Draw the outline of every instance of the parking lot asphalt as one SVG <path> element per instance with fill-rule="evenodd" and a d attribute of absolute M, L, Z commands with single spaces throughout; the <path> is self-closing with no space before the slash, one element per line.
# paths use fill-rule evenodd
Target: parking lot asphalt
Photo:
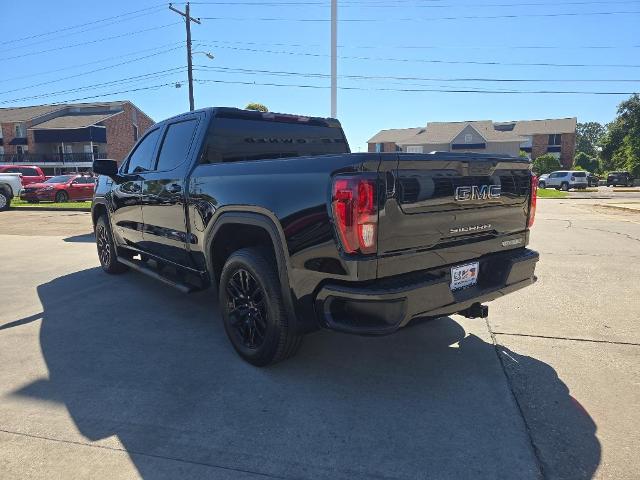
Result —
<path fill-rule="evenodd" d="M 637 271 L 640 258 L 640 214 L 600 207 L 592 200 L 541 200 L 530 246 L 541 252 L 536 285 L 491 303 L 488 321 L 453 316 L 421 324 L 388 337 L 363 338 L 322 331 L 307 337 L 298 356 L 268 369 L 258 369 L 241 362 L 227 342 L 212 292 L 184 295 L 137 273 L 109 277 L 98 268 L 88 213 L 4 211 L 0 216 L 0 389 L 0 478 L 271 478 L 334 479 L 497 478 L 636 479 L 640 470 L 640 325 L 640 288 Z"/>

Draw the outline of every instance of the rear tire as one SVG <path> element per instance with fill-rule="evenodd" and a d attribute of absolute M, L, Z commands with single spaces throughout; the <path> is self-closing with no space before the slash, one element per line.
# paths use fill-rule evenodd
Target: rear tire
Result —
<path fill-rule="evenodd" d="M 563 191 L 568 191 L 569 189 L 569 184 L 567 182 L 563 182 L 561 185 L 560 189 Z"/>
<path fill-rule="evenodd" d="M 55 196 L 55 202 L 58 203 L 65 203 L 69 201 L 69 196 L 67 192 L 62 190 L 63 191 L 58 191 Z"/>
<path fill-rule="evenodd" d="M 102 268 L 106 272 L 110 274 L 119 274 L 127 271 L 129 267 L 117 261 L 117 250 L 114 243 L 108 220 L 106 215 L 101 215 L 96 223 L 95 230 L 95 234 L 99 260 Z"/>
<path fill-rule="evenodd" d="M 277 267 L 274 259 L 264 251 L 256 248 L 243 248 L 230 255 L 223 268 L 219 284 L 219 301 L 224 327 L 228 337 L 237 353 L 250 364 L 261 367 L 279 362 L 293 356 L 300 347 L 302 336 L 295 331 L 285 309 Z"/>

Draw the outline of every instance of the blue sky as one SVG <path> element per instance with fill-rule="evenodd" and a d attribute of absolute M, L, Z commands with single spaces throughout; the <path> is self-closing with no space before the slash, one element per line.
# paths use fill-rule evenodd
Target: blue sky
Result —
<path fill-rule="evenodd" d="M 634 92 L 640 89 L 640 16 L 640 1 L 542 0 L 339 0 L 339 76 L 339 85 L 347 89 L 338 92 L 338 117 L 342 122 L 353 151 L 366 148 L 366 140 L 381 129 L 421 126 L 428 122 L 480 119 L 507 120 L 577 116 L 579 121 L 609 122 L 615 115 L 617 105 L 629 95 L 454 93 L 398 90 L 490 90 Z M 157 121 L 188 109 L 184 44 L 184 26 L 179 16 L 157 1 L 109 1 L 9 2 L 3 8 L 1 50 L 0 107 L 60 102 L 89 96 L 89 100 L 130 99 Z M 217 105 L 241 107 L 252 101 L 264 103 L 273 111 L 322 116 L 330 115 L 329 0 L 240 0 L 192 3 L 192 15 L 203 18 L 201 25 L 192 25 L 195 50 L 212 52 L 214 61 L 201 54 L 194 55 L 196 108 Z M 544 80 L 535 82 L 510 82 L 459 80 L 472 78 Z M 504 63 L 582 64 L 588 66 L 508 65 Z M 263 83 L 320 87 L 268 86 Z M 96 21 L 121 14 L 129 14 L 107 21 Z M 587 82 L 583 80 L 611 80 L 607 82 Z M 108 94 L 133 89 L 138 91 Z"/>

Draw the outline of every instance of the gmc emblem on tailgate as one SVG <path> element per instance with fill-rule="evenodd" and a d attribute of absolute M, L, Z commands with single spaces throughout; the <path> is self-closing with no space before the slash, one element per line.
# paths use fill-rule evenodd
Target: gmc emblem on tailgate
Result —
<path fill-rule="evenodd" d="M 485 185 L 479 186 L 473 185 L 475 186 L 461 186 L 456 188 L 454 194 L 454 198 L 456 201 L 483 200 L 499 198 L 501 195 L 501 185 Z"/>

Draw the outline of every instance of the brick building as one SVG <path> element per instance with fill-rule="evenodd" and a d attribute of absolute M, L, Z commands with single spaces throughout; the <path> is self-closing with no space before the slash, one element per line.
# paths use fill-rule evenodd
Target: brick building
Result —
<path fill-rule="evenodd" d="M 401 129 L 382 130 L 368 141 L 368 152 L 387 152 L 402 151 L 410 153 L 418 153 L 434 151 L 454 151 L 518 155 L 520 151 L 526 151 L 533 160 L 543 154 L 549 153 L 559 158 L 564 168 L 571 168 L 575 153 L 577 119 L 574 117 L 561 119 L 533 120 L 502 122 L 482 121 L 446 122 L 430 122 L 424 127 Z"/>
<path fill-rule="evenodd" d="M 154 123 L 152 119 L 129 101 L 71 104 L 58 104 L 0 109 L 0 164 L 25 164 L 41 166 L 48 175 L 68 170 L 88 170 L 95 158 L 110 158 L 120 161 L 125 157 L 139 137 Z"/>

